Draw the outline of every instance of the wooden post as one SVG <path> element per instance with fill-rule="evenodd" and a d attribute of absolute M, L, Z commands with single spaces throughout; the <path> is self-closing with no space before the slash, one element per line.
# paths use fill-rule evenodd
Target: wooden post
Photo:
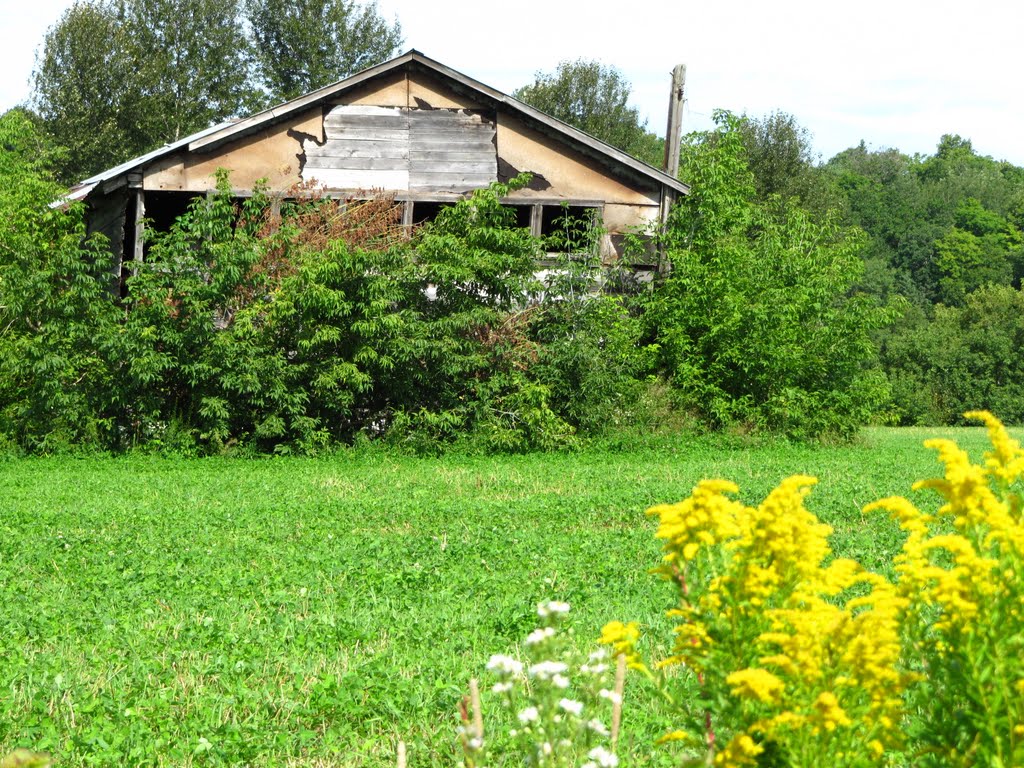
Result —
<path fill-rule="evenodd" d="M 681 144 L 682 112 L 684 101 L 686 66 L 682 64 L 675 66 L 672 75 L 672 81 L 669 104 L 665 148 L 664 169 L 666 173 L 674 178 L 678 176 L 680 148 Z"/>
<path fill-rule="evenodd" d="M 681 63 L 673 69 L 666 131 L 664 165 L 665 173 L 678 179 L 682 124 L 682 112 L 684 101 L 686 66 Z M 662 231 L 667 223 L 670 210 L 675 200 L 675 195 L 667 186 L 663 186 L 660 201 L 659 218 Z M 671 266 L 663 251 L 659 251 L 658 271 L 661 276 L 665 276 L 669 271 Z"/>
<path fill-rule="evenodd" d="M 145 226 L 145 201 L 142 176 L 141 172 L 128 175 L 128 186 L 134 198 L 134 240 L 132 244 L 132 257 L 136 265 L 141 264 L 143 257 Z"/>

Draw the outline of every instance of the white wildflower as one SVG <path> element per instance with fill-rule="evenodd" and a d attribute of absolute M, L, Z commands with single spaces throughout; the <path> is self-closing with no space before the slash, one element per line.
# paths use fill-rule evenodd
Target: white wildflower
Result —
<path fill-rule="evenodd" d="M 550 742 L 544 742 L 541 746 L 541 750 L 544 755 L 549 756 L 552 754 L 553 748 Z"/>
<path fill-rule="evenodd" d="M 537 629 L 530 633 L 525 640 L 526 645 L 536 645 L 552 637 L 556 634 L 555 628 L 550 627 Z"/>
<path fill-rule="evenodd" d="M 483 745 L 483 740 L 477 737 L 469 739 L 467 744 L 468 748 L 472 751 L 478 751 L 482 749 Z"/>
<path fill-rule="evenodd" d="M 622 700 L 620 694 L 612 690 L 607 689 L 603 689 L 599 692 L 599 696 L 606 699 L 610 701 L 614 704 L 620 704 Z"/>
<path fill-rule="evenodd" d="M 566 712 L 578 716 L 582 713 L 583 708 L 583 704 L 582 702 L 566 698 L 562 698 L 559 702 L 559 707 Z"/>
<path fill-rule="evenodd" d="M 580 671 L 585 674 L 600 675 L 607 671 L 609 665 L 602 663 L 596 663 L 594 664 L 584 664 L 580 666 Z"/>
<path fill-rule="evenodd" d="M 523 664 L 519 661 L 509 656 L 497 654 L 492 655 L 486 666 L 486 670 L 502 675 L 506 675 L 517 676 L 521 674 L 523 669 Z"/>
<path fill-rule="evenodd" d="M 597 734 L 605 737 L 609 736 L 609 732 L 607 728 L 601 720 L 595 718 L 590 720 L 586 724 L 586 728 Z"/>
<path fill-rule="evenodd" d="M 539 617 L 544 618 L 551 616 L 561 616 L 567 614 L 570 609 L 569 603 L 560 601 L 548 601 L 543 603 L 538 604 L 537 611 Z"/>
<path fill-rule="evenodd" d="M 588 752 L 588 757 L 592 759 L 600 768 L 615 768 L 618 764 L 618 759 L 616 755 L 608 751 L 602 747 L 595 747 Z"/>
<path fill-rule="evenodd" d="M 498 694 L 503 694 L 509 692 L 513 687 L 513 682 L 500 682 L 493 685 L 491 689 L 493 693 Z"/>
<path fill-rule="evenodd" d="M 518 713 L 518 717 L 519 721 L 525 724 L 538 721 L 539 716 L 538 708 L 534 706 L 530 706 Z"/>
<path fill-rule="evenodd" d="M 566 664 L 562 662 L 552 661 L 543 661 L 531 666 L 528 671 L 529 676 L 542 680 L 549 680 L 556 676 L 566 672 L 568 668 Z"/>
<path fill-rule="evenodd" d="M 569 687 L 570 683 L 569 679 L 563 675 L 559 674 L 555 674 L 552 678 L 551 682 L 556 688 L 561 689 L 565 689 Z"/>
<path fill-rule="evenodd" d="M 600 648 L 590 653 L 588 657 L 590 661 L 595 662 L 602 661 L 608 657 L 608 651 L 604 648 Z"/>

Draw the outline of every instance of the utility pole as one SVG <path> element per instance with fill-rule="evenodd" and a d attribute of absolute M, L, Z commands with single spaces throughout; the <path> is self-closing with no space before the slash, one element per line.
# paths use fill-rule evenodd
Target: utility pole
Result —
<path fill-rule="evenodd" d="M 682 112 L 684 100 L 684 95 L 686 67 L 683 63 L 675 67 L 672 73 L 672 83 L 671 87 L 666 135 L 664 169 L 666 173 L 674 178 L 678 176 L 680 148 L 681 144 Z"/>

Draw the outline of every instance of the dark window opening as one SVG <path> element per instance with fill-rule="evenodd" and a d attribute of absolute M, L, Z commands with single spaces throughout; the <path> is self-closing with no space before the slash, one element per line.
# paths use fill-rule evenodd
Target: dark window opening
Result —
<path fill-rule="evenodd" d="M 532 225 L 532 217 L 533 205 L 509 205 L 508 207 L 513 209 L 515 213 L 515 226 L 519 228 L 525 228 L 530 229 Z"/>
<path fill-rule="evenodd" d="M 434 201 L 416 201 L 412 203 L 412 221 L 413 225 L 420 225 L 434 220 L 440 212 L 442 208 L 447 207 L 451 204 Z"/>
<path fill-rule="evenodd" d="M 546 249 L 550 252 L 568 252 L 586 250 L 592 246 L 600 220 L 600 211 L 597 207 L 564 205 L 543 205 L 540 228 L 540 235 L 544 240 Z"/>
<path fill-rule="evenodd" d="M 169 231 L 177 218 L 187 212 L 190 203 L 196 197 L 196 193 L 190 192 L 146 191 L 145 196 L 145 215 L 148 220 L 147 225 L 157 231 Z"/>

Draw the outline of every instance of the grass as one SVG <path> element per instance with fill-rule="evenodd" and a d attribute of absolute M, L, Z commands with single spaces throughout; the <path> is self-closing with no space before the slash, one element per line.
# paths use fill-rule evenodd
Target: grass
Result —
<path fill-rule="evenodd" d="M 659 559 L 645 507 L 685 497 L 700 477 L 726 477 L 739 483 L 744 501 L 756 504 L 781 478 L 799 472 L 821 478 L 807 506 L 835 528 L 834 550 L 879 570 L 887 570 L 901 539 L 888 519 L 862 517 L 860 507 L 887 494 L 907 494 L 913 480 L 935 475 L 939 465 L 919 443 L 928 436 L 951 435 L 978 456 L 987 442 L 979 429 L 871 429 L 853 446 L 751 445 L 710 438 L 656 439 L 618 451 L 613 445 L 576 454 L 489 458 L 413 459 L 372 452 L 315 459 L 236 460 L 102 459 L 26 459 L 0 464 L 0 756 L 20 745 L 53 753 L 61 765 L 249 765 L 392 766 L 397 737 L 408 742 L 410 766 L 453 765 L 459 760 L 454 732 L 458 702 L 491 653 L 510 652 L 535 625 L 534 605 L 545 598 L 568 600 L 580 640 L 592 637 L 613 617 L 658 626 L 672 591 L 646 572 Z M 641 755 L 663 726 L 655 707 L 626 709 L 624 741 Z"/>

